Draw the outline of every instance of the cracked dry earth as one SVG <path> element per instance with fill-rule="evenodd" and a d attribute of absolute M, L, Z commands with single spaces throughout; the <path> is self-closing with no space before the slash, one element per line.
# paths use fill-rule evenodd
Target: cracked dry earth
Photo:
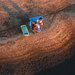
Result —
<path fill-rule="evenodd" d="M 54 66 L 62 62 L 66 59 L 70 58 L 71 56 L 75 55 L 75 18 L 75 1 L 73 0 L 62 0 L 64 1 L 58 0 L 21 0 L 0 0 L 0 37 L 0 75 L 35 75 L 36 73 L 46 69 Z M 33 17 L 39 15 L 40 15 L 44 16 L 45 20 L 44 21 L 44 26 L 43 30 L 39 33 L 33 34 L 29 28 L 28 24 L 29 20 L 28 21 L 29 17 Z M 30 36 L 26 37 L 23 36 L 21 32 L 20 27 L 21 24 L 26 24 L 29 30 L 30 34 Z"/>

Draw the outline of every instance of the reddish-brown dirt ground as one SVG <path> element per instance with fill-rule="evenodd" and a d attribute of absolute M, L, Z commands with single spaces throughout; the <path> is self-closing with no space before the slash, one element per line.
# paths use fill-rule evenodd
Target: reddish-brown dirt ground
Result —
<path fill-rule="evenodd" d="M 38 0 L 40 1 L 36 0 L 0 0 L 0 37 L 0 75 L 4 75 L 6 73 L 6 75 L 33 75 L 39 72 L 48 68 L 50 68 L 62 62 L 66 59 L 71 58 L 69 57 L 74 56 L 75 52 L 75 15 L 75 1 L 73 0 Z M 43 30 L 39 33 L 37 33 L 33 34 L 30 29 L 28 24 L 30 16 L 31 17 L 37 16 L 39 15 L 44 16 L 44 25 Z M 20 25 L 25 24 L 26 24 L 29 30 L 30 34 L 28 37 L 24 37 L 21 31 L 20 26 Z M 5 70 L 6 68 L 7 70 Z M 7 72 L 5 71 L 9 71 Z"/>

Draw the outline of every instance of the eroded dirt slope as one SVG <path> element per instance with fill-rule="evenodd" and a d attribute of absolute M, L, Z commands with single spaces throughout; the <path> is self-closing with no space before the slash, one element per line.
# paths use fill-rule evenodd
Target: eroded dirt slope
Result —
<path fill-rule="evenodd" d="M 33 75 L 36 73 L 49 67 L 51 67 L 57 64 L 58 64 L 68 58 L 75 54 L 75 49 L 74 51 L 75 44 L 74 46 L 75 38 L 75 34 L 74 36 L 75 30 L 75 12 L 74 7 L 75 9 L 74 1 L 70 0 L 63 0 L 61 3 L 61 0 L 38 0 L 40 1 L 34 0 L 21 0 L 23 1 L 17 0 L 10 0 L 4 1 L 6 0 L 0 0 L 1 4 L 0 19 L 1 17 L 0 24 L 0 58 L 1 70 L 3 70 L 3 72 L 0 71 L 0 74 L 4 75 L 4 71 L 8 71 L 7 74 L 8 75 L 12 75 L 10 74 L 16 75 L 14 74 L 23 75 Z M 45 20 L 44 21 L 44 28 L 42 32 L 34 34 L 30 33 L 30 35 L 29 37 L 25 37 L 21 34 L 17 32 L 21 32 L 20 27 L 21 24 L 27 24 L 28 27 L 28 18 L 36 15 L 40 15 L 44 16 Z M 4 66 L 1 65 L 5 64 L 4 65 Z M 10 67 L 11 65 L 11 69 Z M 17 34 L 19 35 L 16 35 Z"/>

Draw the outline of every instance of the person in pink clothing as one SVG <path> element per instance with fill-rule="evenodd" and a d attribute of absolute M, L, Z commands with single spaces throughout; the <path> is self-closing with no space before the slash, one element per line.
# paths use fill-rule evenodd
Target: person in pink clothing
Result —
<path fill-rule="evenodd" d="M 37 22 L 40 26 L 41 31 L 43 28 L 43 20 L 41 16 L 37 21 Z"/>

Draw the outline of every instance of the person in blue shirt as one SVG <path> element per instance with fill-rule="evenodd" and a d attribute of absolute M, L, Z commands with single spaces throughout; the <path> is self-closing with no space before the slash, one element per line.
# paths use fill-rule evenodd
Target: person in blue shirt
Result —
<path fill-rule="evenodd" d="M 31 22 L 33 23 L 31 24 L 33 32 L 35 33 L 35 32 L 38 27 L 36 24 L 36 20 L 35 22 Z"/>

